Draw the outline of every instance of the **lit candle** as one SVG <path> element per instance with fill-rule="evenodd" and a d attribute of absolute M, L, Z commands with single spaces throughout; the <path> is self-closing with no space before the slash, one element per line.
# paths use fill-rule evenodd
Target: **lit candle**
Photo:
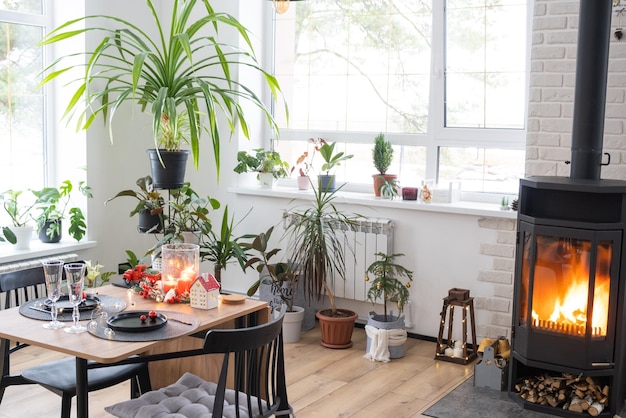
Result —
<path fill-rule="evenodd" d="M 177 282 L 170 277 L 168 277 L 168 279 L 164 281 L 163 282 L 163 293 L 167 294 L 170 291 L 168 290 L 175 289 L 177 286 Z"/>
<path fill-rule="evenodd" d="M 189 292 L 191 284 L 191 279 L 185 277 L 182 277 L 177 281 L 176 290 L 179 296 Z"/>

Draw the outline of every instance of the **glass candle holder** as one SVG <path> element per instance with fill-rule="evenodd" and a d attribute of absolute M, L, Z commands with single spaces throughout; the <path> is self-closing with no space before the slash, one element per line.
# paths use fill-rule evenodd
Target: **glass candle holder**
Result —
<path fill-rule="evenodd" d="M 418 193 L 418 189 L 415 187 L 403 187 L 402 190 L 402 199 L 405 200 L 417 200 Z"/>
<path fill-rule="evenodd" d="M 168 290 L 174 288 L 179 295 L 182 295 L 189 292 L 190 287 L 192 283 L 199 275 L 199 245 L 186 243 L 174 243 L 163 245 L 161 249 L 161 272 L 164 288 Z"/>

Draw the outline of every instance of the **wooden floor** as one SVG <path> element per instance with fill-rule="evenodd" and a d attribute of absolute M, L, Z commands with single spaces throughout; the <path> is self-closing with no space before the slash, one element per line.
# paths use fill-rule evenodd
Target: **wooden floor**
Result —
<path fill-rule="evenodd" d="M 288 389 L 289 400 L 296 412 L 298 418 L 367 417 L 420 417 L 423 411 L 470 376 L 473 370 L 473 365 L 464 366 L 446 362 L 434 361 L 435 343 L 412 339 L 407 340 L 406 356 L 388 363 L 372 362 L 364 358 L 366 339 L 364 329 L 356 328 L 353 337 L 354 347 L 346 350 L 333 350 L 321 347 L 319 329 L 307 330 L 299 343 L 285 345 Z M 36 385 L 8 387 L 0 406 L 0 418 L 59 418 L 61 398 Z M 128 398 L 130 389 L 128 383 L 90 394 L 90 418 L 112 417 L 103 410 L 105 406 Z M 12 367 L 16 370 L 59 357 L 58 355 L 39 348 L 29 347 L 16 355 Z"/>

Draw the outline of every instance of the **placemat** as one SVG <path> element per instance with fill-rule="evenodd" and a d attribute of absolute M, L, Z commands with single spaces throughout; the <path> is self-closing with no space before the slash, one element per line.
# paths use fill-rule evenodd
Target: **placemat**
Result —
<path fill-rule="evenodd" d="M 45 297 L 26 302 L 20 305 L 19 312 L 24 316 L 32 319 L 50 321 L 51 319 L 51 314 L 46 311 L 36 310 L 39 309 L 44 309 L 44 302 L 48 299 Z M 125 300 L 116 297 L 99 294 L 97 296 L 100 300 L 100 308 L 111 314 L 123 311 L 127 305 Z M 70 309 L 59 313 L 57 319 L 62 322 L 72 322 L 72 310 Z M 93 310 L 78 311 L 80 315 L 79 320 L 90 320 L 92 316 Z"/>
<path fill-rule="evenodd" d="M 165 326 L 156 330 L 145 332 L 133 332 L 113 331 L 106 326 L 106 322 L 102 320 L 98 321 L 91 321 L 87 326 L 88 332 L 97 337 L 109 340 L 131 342 L 140 342 L 170 339 L 182 336 L 194 331 L 199 327 L 200 321 L 192 315 L 176 312 L 159 310 L 158 312 L 167 316 L 168 320 Z M 193 324 L 190 325 L 174 321 L 175 318 Z"/>

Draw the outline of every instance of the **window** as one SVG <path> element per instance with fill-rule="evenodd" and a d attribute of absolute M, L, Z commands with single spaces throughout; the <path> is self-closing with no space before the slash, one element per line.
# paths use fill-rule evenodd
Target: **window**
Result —
<path fill-rule="evenodd" d="M 14 1 L 0 2 L 0 133 L 0 153 L 3 161 L 0 165 L 0 192 L 10 189 L 42 188 L 44 184 L 45 110 L 43 91 L 36 88 L 44 63 L 43 50 L 36 45 L 45 32 L 46 20 L 43 11 L 43 0 Z"/>
<path fill-rule="evenodd" d="M 436 179 L 441 183 L 460 180 L 464 192 L 516 193 L 518 179 L 523 176 L 524 164 L 527 77 L 528 11 L 527 0 L 397 0 L 379 1 L 345 0 L 318 0 L 292 3 L 287 13 L 275 15 L 274 71 L 284 91 L 290 110 L 288 125 L 284 115 L 278 113 L 276 117 L 281 127 L 281 139 L 276 146 L 286 160 L 293 161 L 306 149 L 306 138 L 320 137 L 341 143 L 345 151 L 355 155 L 337 174 L 341 180 L 370 185 L 374 169 L 370 159 L 374 138 L 380 131 L 393 143 L 395 151 L 393 173 L 399 173 L 402 186 L 416 186 L 426 179 Z"/>
<path fill-rule="evenodd" d="M 38 88 L 42 70 L 53 60 L 54 51 L 41 48 L 37 44 L 50 28 L 84 13 L 84 3 L 79 0 L 63 0 L 63 7 L 53 9 L 54 3 L 49 0 L 1 0 L 0 5 L 0 155 L 2 159 L 0 166 L 0 193 L 10 189 L 22 191 L 19 202 L 26 207 L 35 197 L 27 190 L 37 190 L 47 186 L 58 186 L 61 181 L 70 178 L 74 184 L 86 177 L 84 168 L 86 160 L 84 134 L 75 132 L 75 126 L 59 122 L 72 90 L 61 88 L 79 75 L 82 68 L 77 62 L 77 73 L 67 74 L 62 81 L 48 85 L 44 88 Z M 10 225 L 8 215 L 0 208 L 0 226 Z M 57 142 L 56 138 L 64 139 Z"/>

